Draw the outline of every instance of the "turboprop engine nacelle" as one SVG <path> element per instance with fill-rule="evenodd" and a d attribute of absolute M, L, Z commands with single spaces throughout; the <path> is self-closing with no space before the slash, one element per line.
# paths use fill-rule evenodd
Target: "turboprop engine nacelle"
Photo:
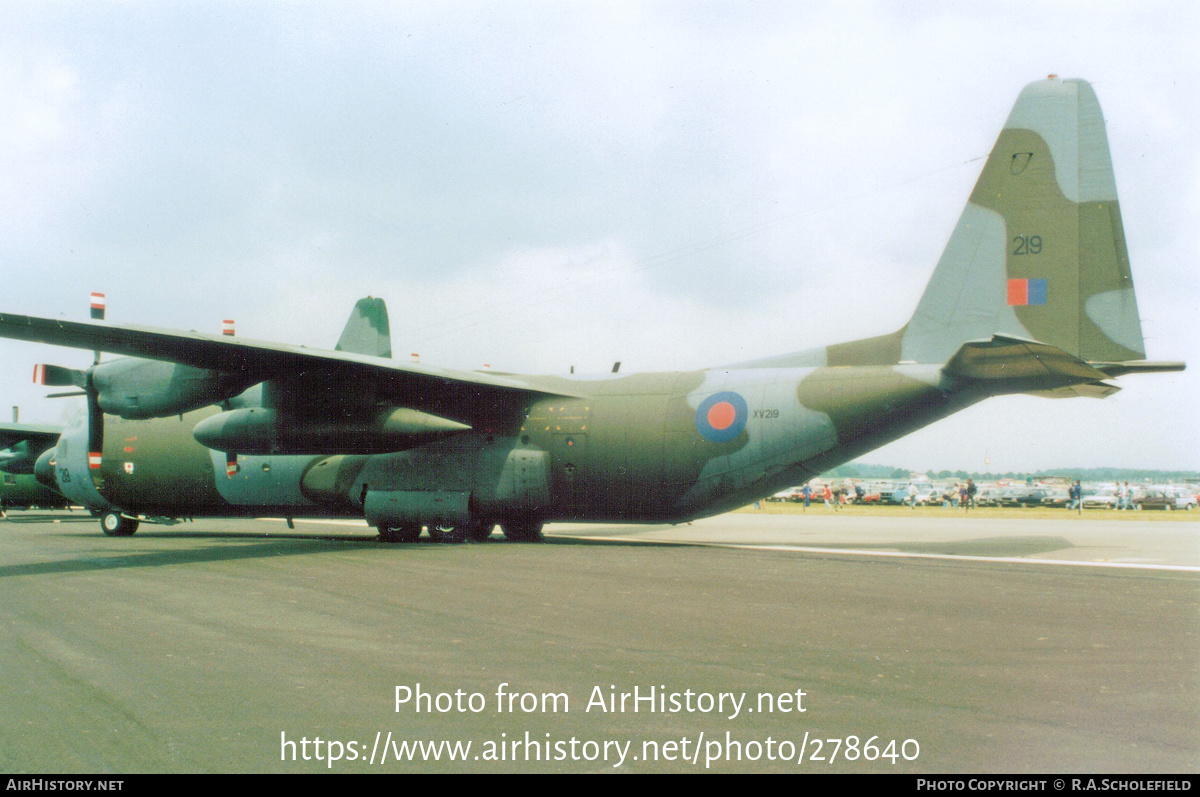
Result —
<path fill-rule="evenodd" d="M 232 374 L 162 361 L 137 358 L 122 358 L 98 364 L 91 369 L 91 385 L 102 411 L 131 421 L 180 414 L 212 404 L 239 394 L 248 386 L 245 379 Z"/>
<path fill-rule="evenodd" d="M 198 423 L 192 432 L 197 441 L 213 450 L 251 455 L 284 454 L 363 454 L 395 452 L 424 445 L 452 434 L 470 431 L 469 425 L 408 408 L 389 410 L 362 417 L 338 418 L 307 416 L 265 408 L 248 408 L 222 412 Z"/>
<path fill-rule="evenodd" d="M 7 452 L 0 453 L 0 470 L 15 475 L 27 475 L 33 473 L 34 461 L 28 441 L 23 441 L 9 448 Z"/>

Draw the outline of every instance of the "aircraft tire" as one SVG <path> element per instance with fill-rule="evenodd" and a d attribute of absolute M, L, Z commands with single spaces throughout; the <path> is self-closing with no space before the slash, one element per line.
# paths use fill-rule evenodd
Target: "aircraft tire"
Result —
<path fill-rule="evenodd" d="M 490 538 L 494 529 L 495 523 L 491 521 L 471 521 L 467 532 L 469 540 L 476 542 L 484 542 Z"/>
<path fill-rule="evenodd" d="M 465 526 L 452 526 L 445 524 L 431 524 L 428 528 L 429 535 L 432 542 L 446 544 L 457 544 L 465 542 L 467 538 L 468 531 Z"/>
<path fill-rule="evenodd" d="M 508 540 L 516 542 L 539 542 L 543 541 L 542 532 L 543 525 L 540 521 L 526 520 L 516 520 L 502 523 L 502 531 Z"/>
<path fill-rule="evenodd" d="M 414 542 L 419 539 L 421 532 L 421 526 L 417 524 L 402 524 L 398 526 L 379 526 L 379 537 L 381 542 L 393 543 L 400 542 Z"/>
<path fill-rule="evenodd" d="M 133 535 L 136 531 L 139 524 L 137 520 L 128 518 L 117 512 L 108 512 L 100 515 L 100 522 L 104 535 L 112 537 L 124 537 Z"/>

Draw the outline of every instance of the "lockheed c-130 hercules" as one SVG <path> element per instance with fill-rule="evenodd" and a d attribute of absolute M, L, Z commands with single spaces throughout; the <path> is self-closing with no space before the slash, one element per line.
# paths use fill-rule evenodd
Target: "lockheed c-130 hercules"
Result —
<path fill-rule="evenodd" d="M 114 536 L 134 533 L 137 517 L 260 515 L 364 517 L 388 541 L 417 539 L 424 526 L 435 540 L 483 539 L 498 522 L 509 539 L 537 540 L 546 521 L 679 522 L 727 511 L 813 476 L 988 397 L 1013 393 L 1103 397 L 1119 389 L 1108 380 L 1129 373 L 1182 370 L 1183 363 L 1147 362 L 1103 118 L 1089 83 L 1053 77 L 1028 85 L 1019 96 L 910 321 L 893 334 L 703 370 L 584 378 L 458 371 L 391 359 L 386 311 L 379 299 L 359 302 L 336 350 L 324 351 L 218 335 L 0 314 L 0 336 L 127 355 L 80 371 L 44 366 L 45 384 L 75 384 L 88 396 L 88 408 L 37 465 L 68 497 L 104 512 L 103 529 Z"/>

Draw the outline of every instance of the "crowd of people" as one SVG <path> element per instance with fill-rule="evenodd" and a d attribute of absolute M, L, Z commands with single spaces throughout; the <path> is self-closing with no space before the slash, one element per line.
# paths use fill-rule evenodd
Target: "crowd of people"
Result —
<path fill-rule="evenodd" d="M 806 509 L 815 501 L 821 501 L 826 508 L 837 510 L 845 505 L 855 503 L 879 503 L 883 502 L 902 503 L 915 509 L 917 505 L 937 502 L 931 493 L 923 493 L 916 482 L 910 483 L 899 498 L 894 494 L 885 499 L 879 493 L 869 494 L 861 482 L 843 482 L 836 484 L 825 483 L 821 484 L 807 483 L 787 494 L 786 500 L 802 501 Z M 962 483 L 957 483 L 941 492 L 937 497 L 944 506 L 969 508 L 974 505 L 978 489 L 972 478 Z"/>
<path fill-rule="evenodd" d="M 938 483 L 922 480 L 894 483 L 869 482 L 851 480 L 833 481 L 816 480 L 776 495 L 774 499 L 802 502 L 806 508 L 816 501 L 835 511 L 848 504 L 884 504 L 905 505 L 915 509 L 919 505 L 969 509 L 979 506 L 1049 506 L 1081 511 L 1085 508 L 1106 508 L 1120 510 L 1148 508 L 1169 508 L 1190 509 L 1200 504 L 1200 487 L 1184 485 L 1160 486 L 1132 484 L 1128 481 L 1085 484 L 1078 479 L 1037 484 L 1007 480 L 981 487 L 971 477 L 962 482 Z"/>

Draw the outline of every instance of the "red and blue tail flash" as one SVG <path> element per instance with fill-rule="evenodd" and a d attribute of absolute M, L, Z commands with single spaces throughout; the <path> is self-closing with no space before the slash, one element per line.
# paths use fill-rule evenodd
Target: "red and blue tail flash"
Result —
<path fill-rule="evenodd" d="M 1022 278 L 1020 279 L 1009 279 L 1007 285 L 1007 305 L 1012 306 L 1047 305 L 1047 281 L 1043 278 Z"/>

